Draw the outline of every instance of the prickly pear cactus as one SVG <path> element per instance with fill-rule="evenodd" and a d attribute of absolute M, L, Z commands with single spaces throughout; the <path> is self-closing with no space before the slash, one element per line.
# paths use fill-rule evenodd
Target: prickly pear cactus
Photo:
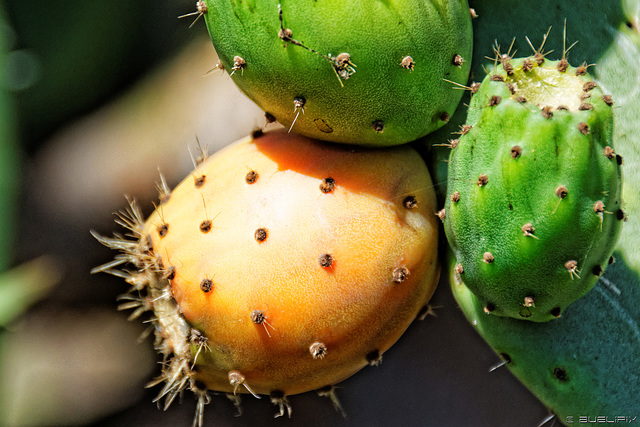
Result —
<path fill-rule="evenodd" d="M 540 324 L 489 315 L 484 310 L 486 302 L 481 301 L 466 288 L 455 287 L 455 271 L 451 280 L 455 296 L 471 324 L 500 355 L 509 356 L 507 366 L 523 384 L 549 408 L 551 414 L 542 425 L 589 423 L 593 425 L 610 425 L 614 422 L 633 423 L 638 410 L 638 350 L 636 340 L 638 323 L 640 254 L 637 235 L 640 208 L 637 176 L 640 166 L 637 136 L 640 132 L 639 62 L 640 54 L 639 0 L 562 2 L 555 0 L 542 0 L 538 2 L 515 2 L 508 0 L 476 0 L 471 3 L 480 16 L 474 23 L 474 61 L 471 73 L 483 77 L 493 58 L 485 59 L 495 41 L 512 47 L 508 51 L 527 52 L 532 46 L 535 53 L 543 42 L 544 52 L 562 52 L 575 64 L 586 63 L 598 86 L 614 100 L 615 125 L 613 131 L 616 151 L 624 155 L 623 209 L 627 216 L 614 255 L 616 262 L 610 266 L 589 293 L 568 307 L 560 319 Z M 448 125 L 425 139 L 432 145 L 430 169 L 436 172 L 434 182 L 445 181 L 452 140 L 460 139 L 460 131 L 467 115 L 467 108 L 460 108 Z M 514 397 L 508 394 L 496 397 L 495 412 Z M 523 413 L 521 424 L 541 422 L 537 414 Z M 571 42 L 561 35 L 564 26 Z M 500 384 L 502 376 L 498 375 L 493 385 Z M 564 378 L 561 367 L 568 365 Z M 470 82 L 468 94 L 475 88 Z M 565 51 L 572 45 L 570 55 Z M 517 16 L 527 19 L 512 19 Z"/>
<path fill-rule="evenodd" d="M 276 120 L 295 132 L 319 139 L 345 143 L 384 146 L 400 144 L 415 140 L 445 124 L 459 103 L 462 93 L 454 89 L 448 80 L 463 84 L 468 79 L 472 48 L 471 15 L 466 0 L 397 0 L 390 2 L 377 0 L 327 1 L 319 2 L 310 0 L 280 1 L 253 0 L 241 2 L 229 0 L 205 0 L 197 2 L 199 13 L 204 16 L 212 40 L 220 59 L 219 67 L 226 70 L 240 89 L 265 111 L 268 120 Z"/>
<path fill-rule="evenodd" d="M 569 307 L 560 319 L 546 323 L 523 322 L 519 320 L 486 315 L 485 304 L 466 287 L 461 275 L 455 271 L 455 263 L 451 263 L 450 278 L 452 291 L 465 316 L 478 332 L 502 359 L 511 372 L 535 394 L 563 424 L 609 425 L 613 423 L 635 423 L 640 408 L 637 394 L 640 381 L 640 275 L 629 270 L 622 257 L 617 260 L 600 279 L 592 291 Z"/>
<path fill-rule="evenodd" d="M 134 317 L 152 309 L 156 328 L 156 348 L 168 359 L 158 383 L 166 383 L 158 398 L 166 397 L 167 406 L 186 387 L 199 395 L 197 420 L 201 421 L 203 405 L 208 401 L 207 390 L 225 392 L 237 402 L 239 393 L 270 396 L 282 415 L 291 410 L 286 396 L 315 389 L 337 401 L 331 387 L 365 366 L 378 364 L 383 354 L 426 307 L 440 274 L 437 260 L 438 230 L 434 195 L 427 168 L 417 152 L 408 147 L 375 150 L 323 144 L 282 130 L 264 133 L 259 131 L 205 160 L 172 192 L 162 183 L 160 204 L 146 222 L 135 205 L 117 221 L 128 229 L 135 239 L 97 237 L 103 244 L 122 251 L 115 261 L 95 269 L 125 277 L 132 286 L 123 308 L 135 308 Z M 116 265 L 130 263 L 134 270 L 115 271 Z"/>
<path fill-rule="evenodd" d="M 535 321 L 545 321 L 559 317 L 567 306 L 590 290 L 604 270 L 616 244 L 625 215 L 621 206 L 621 157 L 613 146 L 613 99 L 603 92 L 587 71 L 586 64 L 573 68 L 564 57 L 558 61 L 547 60 L 540 50 L 530 57 L 515 59 L 496 50 L 496 65 L 479 86 L 474 84 L 467 122 L 461 129 L 459 138 L 452 141 L 448 175 L 448 196 L 440 216 L 444 218 L 445 232 L 457 259 L 457 269 L 467 285 L 483 304 L 488 313 Z"/>

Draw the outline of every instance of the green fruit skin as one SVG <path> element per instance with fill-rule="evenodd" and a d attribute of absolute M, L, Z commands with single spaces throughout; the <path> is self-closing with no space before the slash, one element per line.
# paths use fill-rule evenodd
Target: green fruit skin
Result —
<path fill-rule="evenodd" d="M 568 424 L 578 424 L 581 418 L 590 417 L 589 425 L 609 425 L 617 419 L 619 423 L 625 423 L 619 417 L 634 417 L 640 414 L 640 321 L 640 276 L 626 265 L 626 261 L 616 253 L 616 261 L 588 294 L 569 307 L 560 319 L 546 323 L 527 322 L 489 315 L 484 312 L 484 304 L 470 292 L 454 269 L 455 261 L 451 263 L 450 278 L 453 294 L 466 318 L 489 345 L 505 360 L 510 371 L 556 415 L 558 421 Z"/>
<path fill-rule="evenodd" d="M 330 1 L 299 0 L 282 2 L 284 28 L 292 30 L 292 38 L 323 55 L 336 57 L 342 53 L 349 53 L 355 73 L 345 80 L 339 79 L 331 63 L 319 55 L 279 38 L 280 24 L 277 2 L 261 0 L 236 1 L 230 0 L 205 0 L 207 11 L 204 15 L 211 39 L 223 65 L 239 88 L 261 108 L 288 128 L 295 121 L 292 131 L 317 139 L 374 146 L 390 146 L 412 141 L 444 125 L 459 103 L 463 93 L 444 79 L 464 84 L 467 80 L 471 63 L 472 39 L 471 18 L 466 0 L 395 0 L 391 1 L 373 0 Z M 235 56 L 241 56 L 247 62 L 243 69 L 233 70 Z M 412 70 L 400 66 L 405 56 L 411 56 L 415 64 Z M 304 111 L 294 108 L 293 100 L 297 97 L 305 98 Z M 453 63 L 455 55 L 460 55 L 464 61 L 460 67 Z M 373 122 L 382 122 L 382 131 L 374 129 Z"/>
<path fill-rule="evenodd" d="M 518 102 L 519 90 L 512 93 L 507 85 L 510 79 L 499 65 L 483 82 L 471 101 L 468 122 L 474 127 L 459 138 L 459 144 L 451 151 L 448 174 L 448 196 L 445 202 L 445 231 L 456 258 L 464 270 L 463 278 L 468 287 L 493 314 L 535 321 L 546 321 L 556 318 L 569 305 L 591 289 L 604 269 L 618 239 L 624 216 L 621 207 L 621 158 L 613 153 L 606 154 L 605 147 L 612 147 L 613 113 L 598 87 L 591 89 L 586 100 L 593 109 L 572 111 L 553 109 L 551 118 L 546 118 L 539 107 L 529 102 Z M 578 98 L 584 94 L 581 83 L 593 80 L 586 74 L 580 77 Z M 561 199 L 556 193 L 559 186 L 566 186 L 567 196 Z M 534 227 L 533 235 L 526 235 L 522 228 L 528 223 Z M 487 174 L 487 185 L 478 185 L 480 174 Z M 565 264 L 573 259 L 577 269 L 572 273 Z M 600 200 L 604 205 L 604 212 L 596 213 L 595 206 Z M 544 67 L 553 70 L 558 63 L 546 60 Z M 500 102 L 494 106 L 489 105 L 493 96 L 500 96 Z M 512 60 L 512 66 L 521 70 L 522 60 Z M 493 262 L 485 262 L 484 255 L 487 251 L 494 257 Z M 504 81 L 491 80 L 493 74 L 502 74 Z M 512 156 L 515 145 L 522 151 L 516 158 Z M 454 202 L 450 196 L 458 191 L 460 201 Z M 576 69 L 570 67 L 565 74 L 575 74 Z M 538 72 L 536 66 L 530 73 Z"/>

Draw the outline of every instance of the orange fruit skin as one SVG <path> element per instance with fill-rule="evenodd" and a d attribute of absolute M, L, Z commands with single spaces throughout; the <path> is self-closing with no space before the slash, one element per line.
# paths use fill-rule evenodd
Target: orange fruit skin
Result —
<path fill-rule="evenodd" d="M 252 391 L 261 395 L 277 391 L 289 395 L 317 389 L 340 382 L 367 365 L 375 352 L 381 354 L 392 346 L 431 298 L 440 275 L 437 259 L 438 228 L 434 190 L 425 163 L 412 148 L 368 149 L 322 143 L 280 130 L 242 139 L 208 158 L 171 192 L 170 198 L 156 209 L 144 226 L 151 238 L 153 247 L 166 269 L 175 268 L 169 287 L 185 319 L 208 338 L 197 357 L 196 377 L 212 391 L 247 393 L 245 386 L 233 387 L 229 381 L 229 371 L 239 371 Z M 317 341 L 325 346 L 326 354 L 314 358 L 309 347 Z M 326 178 L 334 179 L 334 187 L 325 193 L 320 188 Z M 251 314 L 257 309 L 265 317 L 262 323 L 253 322 Z M 394 270 L 408 273 L 402 282 L 394 281 Z M 321 265 L 320 256 L 331 255 L 331 265 Z M 258 228 L 267 231 L 262 241 L 256 238 Z M 202 222 L 211 221 L 210 231 L 201 230 Z M 248 173 L 257 172 L 257 179 L 249 184 Z M 209 279 L 210 290 L 205 291 L 200 284 Z M 199 347 L 192 345 L 192 355 Z"/>

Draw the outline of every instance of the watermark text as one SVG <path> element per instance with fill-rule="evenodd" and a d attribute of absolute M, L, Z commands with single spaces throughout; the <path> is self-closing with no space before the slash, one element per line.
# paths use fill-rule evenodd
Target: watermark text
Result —
<path fill-rule="evenodd" d="M 579 416 L 575 417 L 573 416 L 569 416 L 565 418 L 567 424 L 592 424 L 609 423 L 614 424 L 618 423 L 633 424 L 638 424 L 638 416 Z"/>

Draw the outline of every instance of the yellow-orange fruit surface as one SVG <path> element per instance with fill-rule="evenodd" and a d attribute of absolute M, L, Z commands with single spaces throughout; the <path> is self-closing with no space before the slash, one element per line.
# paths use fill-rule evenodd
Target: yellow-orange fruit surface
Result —
<path fill-rule="evenodd" d="M 436 199 L 428 171 L 418 153 L 408 146 L 377 150 L 321 143 L 282 130 L 256 134 L 233 144 L 202 162 L 149 217 L 143 231 L 151 237 L 154 253 L 160 257 L 170 283 L 170 289 L 185 319 L 206 338 L 192 345 L 192 355 L 197 352 L 195 378 L 209 389 L 226 392 L 295 394 L 335 384 L 375 361 L 398 339 L 429 301 L 438 280 Z M 230 373 L 240 375 L 241 383 L 230 381 Z"/>

